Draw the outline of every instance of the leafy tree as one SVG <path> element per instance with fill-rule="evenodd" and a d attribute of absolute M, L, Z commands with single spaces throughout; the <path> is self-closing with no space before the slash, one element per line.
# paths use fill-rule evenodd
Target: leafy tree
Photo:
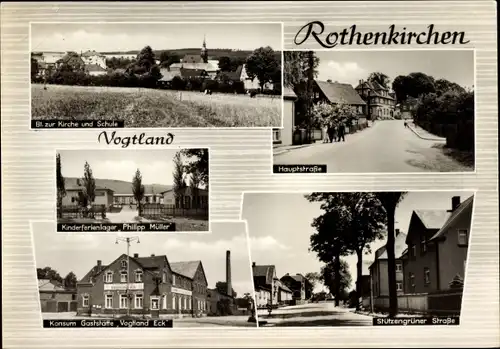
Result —
<path fill-rule="evenodd" d="M 58 60 L 56 63 L 59 72 L 72 72 L 76 73 L 85 71 L 85 64 L 79 54 L 75 52 L 67 52 L 65 56 Z"/>
<path fill-rule="evenodd" d="M 305 279 L 307 280 L 305 294 L 306 292 L 306 298 L 310 298 L 312 296 L 313 292 L 314 289 L 320 279 L 320 275 L 316 272 L 309 272 L 304 275 Z"/>
<path fill-rule="evenodd" d="M 182 150 L 182 155 L 187 158 L 187 162 L 184 166 L 183 170 L 188 174 L 192 174 L 195 173 L 197 177 L 199 185 L 208 187 L 209 181 L 209 156 L 208 149 L 204 148 L 197 149 L 188 149 Z"/>
<path fill-rule="evenodd" d="M 277 59 L 274 50 L 269 46 L 267 47 L 262 47 L 255 50 L 253 52 L 246 60 L 246 70 L 249 78 L 253 80 L 255 78 L 259 79 L 260 88 L 262 91 L 266 83 L 273 82 L 272 78 L 276 76 L 276 71 L 281 69 L 280 63 Z"/>
<path fill-rule="evenodd" d="M 398 308 L 396 282 L 395 244 L 395 211 L 397 206 L 402 200 L 406 194 L 402 192 L 377 192 L 375 194 L 385 209 L 387 216 L 387 239 L 386 248 L 388 263 L 389 298 L 389 315 L 393 317 L 398 313 Z"/>
<path fill-rule="evenodd" d="M 88 205 L 92 205 L 95 199 L 95 194 L 96 186 L 92 171 L 88 162 L 85 162 L 84 169 L 84 177 L 82 178 L 83 188 L 83 195 L 86 200 Z M 91 213 L 93 217 L 93 210 Z"/>
<path fill-rule="evenodd" d="M 219 58 L 218 65 L 219 70 L 223 72 L 227 72 L 232 71 L 232 66 L 230 57 L 224 56 L 223 56 Z"/>
<path fill-rule="evenodd" d="M 374 72 L 370 74 L 368 78 L 368 81 L 373 83 L 375 82 L 386 88 L 389 88 L 390 79 L 389 78 L 386 74 L 379 72 Z"/>
<path fill-rule="evenodd" d="M 397 100 L 400 102 L 406 101 L 408 97 L 412 97 L 417 98 L 423 95 L 428 93 L 432 93 L 436 91 L 435 86 L 435 82 L 433 77 L 420 72 L 415 72 L 417 73 L 412 73 L 406 76 L 398 76 L 393 80 L 392 88 L 396 95 Z"/>
<path fill-rule="evenodd" d="M 138 208 L 138 213 L 140 217 L 142 214 L 142 200 L 144 199 L 145 191 L 145 187 L 142 183 L 142 175 L 139 169 L 137 169 L 135 174 L 132 180 L 132 190 L 134 197 L 135 201 L 137 202 Z"/>
<path fill-rule="evenodd" d="M 334 263 L 327 263 L 321 268 L 320 277 L 321 282 L 328 288 L 330 293 L 335 294 L 337 299 L 337 297 L 335 288 L 338 282 L 340 286 L 340 291 L 338 295 L 339 299 L 344 298 L 340 295 L 344 293 L 350 288 L 352 282 L 352 278 L 350 274 L 348 264 L 344 260 L 340 260 L 340 271 L 338 274 L 335 272 L 335 268 Z M 338 280 L 336 277 L 336 274 L 340 276 Z"/>
<path fill-rule="evenodd" d="M 65 288 L 72 289 L 76 289 L 77 282 L 77 278 L 75 274 L 71 271 L 64 277 L 63 282 Z"/>
<path fill-rule="evenodd" d="M 57 210 L 58 218 L 62 218 L 62 201 L 64 196 L 66 196 L 65 184 L 65 180 L 62 174 L 61 165 L 61 161 L 60 154 L 56 154 L 56 175 L 57 197 Z"/>
<path fill-rule="evenodd" d="M 182 199 L 186 185 L 184 178 L 184 164 L 182 158 L 182 151 L 176 153 L 174 157 L 174 166 L 173 179 L 174 193 L 176 205 L 183 207 L 184 203 Z"/>
<path fill-rule="evenodd" d="M 155 85 L 158 80 L 162 77 L 159 66 L 156 63 L 154 52 L 150 46 L 145 46 L 139 53 L 136 58 L 135 62 L 131 63 L 127 69 L 127 73 L 132 75 L 136 75 L 138 79 L 139 84 L 143 86 L 150 86 Z"/>
<path fill-rule="evenodd" d="M 35 58 L 31 57 L 31 70 L 30 68 L 31 76 L 31 81 L 34 81 L 37 77 L 39 73 L 39 66 L 38 62 Z"/>
<path fill-rule="evenodd" d="M 219 293 L 223 294 L 227 294 L 227 282 L 217 281 L 215 287 Z M 237 297 L 237 293 L 235 292 L 233 288 L 231 288 L 232 292 L 232 297 L 235 298 Z"/>
<path fill-rule="evenodd" d="M 464 93 L 466 92 L 465 88 L 464 88 L 458 84 L 453 82 L 451 82 L 445 79 L 439 79 L 435 81 L 435 89 L 438 96 L 439 96 L 446 93 L 447 92 L 451 92 L 451 91 L 459 93 Z"/>
<path fill-rule="evenodd" d="M 50 267 L 46 266 L 48 267 L 41 268 L 37 268 L 37 279 L 46 279 L 56 281 L 62 284 L 63 280 L 63 279 L 58 272 Z"/>
<path fill-rule="evenodd" d="M 342 121 L 350 125 L 357 114 L 355 107 L 343 102 L 335 104 L 332 104 L 324 102 L 320 102 L 313 105 L 312 110 L 313 120 L 312 125 L 325 126 L 338 124 Z"/>

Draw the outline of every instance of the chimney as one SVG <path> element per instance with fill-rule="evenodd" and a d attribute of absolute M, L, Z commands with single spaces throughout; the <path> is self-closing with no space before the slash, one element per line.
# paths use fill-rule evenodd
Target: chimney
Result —
<path fill-rule="evenodd" d="M 139 256 L 139 254 L 138 253 L 134 253 L 133 257 L 136 258 L 140 257 Z"/>
<path fill-rule="evenodd" d="M 96 270 L 97 268 L 97 273 L 99 273 L 101 271 L 102 267 L 102 262 L 101 260 L 97 260 L 97 266 Z"/>
<path fill-rule="evenodd" d="M 359 80 L 359 84 L 360 86 L 363 82 L 363 80 Z"/>
<path fill-rule="evenodd" d="M 460 196 L 456 196 L 452 197 L 452 207 L 451 212 L 455 211 L 461 203 L 460 198 Z"/>
<path fill-rule="evenodd" d="M 226 286 L 227 288 L 226 293 L 227 295 L 232 296 L 232 292 L 231 273 L 231 267 L 230 256 L 230 252 L 228 249 L 226 252 Z"/>
<path fill-rule="evenodd" d="M 254 262 L 252 262 L 252 267 L 255 267 L 256 265 L 256 263 Z"/>

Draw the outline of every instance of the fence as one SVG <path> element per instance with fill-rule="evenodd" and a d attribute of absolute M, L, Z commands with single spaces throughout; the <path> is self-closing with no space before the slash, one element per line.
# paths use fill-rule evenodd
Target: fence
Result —
<path fill-rule="evenodd" d="M 164 217 L 186 217 L 202 219 L 208 219 L 208 208 L 177 208 L 173 205 L 155 204 L 144 204 L 142 208 L 141 215 L 155 218 Z"/>
<path fill-rule="evenodd" d="M 431 293 L 409 294 L 398 295 L 398 310 L 403 312 L 414 313 L 436 314 L 455 315 L 459 315 L 461 309 L 463 289 L 454 290 L 439 291 Z M 374 306 L 375 310 L 389 310 L 389 296 L 383 296 L 374 298 Z M 369 308 L 370 306 L 370 298 L 363 298 L 363 306 Z"/>
<path fill-rule="evenodd" d="M 99 214 L 102 218 L 105 218 L 106 206 L 101 204 L 97 205 L 92 205 L 91 209 L 77 205 L 66 205 L 62 206 L 62 210 L 60 216 L 62 218 L 90 218 L 90 213 L 94 213 L 94 217 Z"/>

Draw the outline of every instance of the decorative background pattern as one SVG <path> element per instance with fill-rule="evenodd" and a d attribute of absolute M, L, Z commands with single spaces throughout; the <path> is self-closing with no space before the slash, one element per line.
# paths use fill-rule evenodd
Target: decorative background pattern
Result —
<path fill-rule="evenodd" d="M 478 347 L 499 345 L 498 192 L 498 141 L 496 9 L 494 1 L 376 2 L 165 2 L 139 3 L 134 2 L 50 3 L 3 3 L 1 16 L 2 76 L 1 92 L 2 100 L 2 179 L 3 339 L 5 348 L 108 348 L 205 346 L 247 347 L 324 346 L 345 346 Z M 272 149 L 271 130 L 218 129 L 174 130 L 174 147 L 210 147 L 211 220 L 239 220 L 243 191 L 427 190 L 458 189 L 477 190 L 468 267 L 460 327 L 412 327 L 267 329 L 214 331 L 205 329 L 150 330 L 144 329 L 41 329 L 29 222 L 53 220 L 55 215 L 54 153 L 57 148 L 112 147 L 97 143 L 98 130 L 30 131 L 29 68 L 29 22 L 120 21 L 236 21 L 284 21 L 285 48 L 294 48 L 293 39 L 298 29 L 311 20 L 321 20 L 329 30 L 340 29 L 357 23 L 359 30 L 386 30 L 390 24 L 405 25 L 408 30 L 417 28 L 421 30 L 432 23 L 440 30 L 463 30 L 472 43 L 464 46 L 476 48 L 476 172 L 464 174 L 417 174 L 271 175 Z M 170 130 L 127 130 L 116 130 L 122 136 L 145 132 L 149 135 L 162 135 Z M 311 41 L 302 49 L 320 48 Z M 404 45 L 404 49 L 420 48 Z"/>

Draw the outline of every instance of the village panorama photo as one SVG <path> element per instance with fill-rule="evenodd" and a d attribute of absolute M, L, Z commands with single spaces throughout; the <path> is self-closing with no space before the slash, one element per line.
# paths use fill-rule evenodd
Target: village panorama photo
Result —
<path fill-rule="evenodd" d="M 469 251 L 474 207 L 474 191 L 421 191 L 395 192 L 323 192 L 301 193 L 244 193 L 242 218 L 247 220 L 251 251 L 253 278 L 259 327 L 370 326 L 390 318 L 400 322 L 433 319 L 429 324 L 436 324 L 435 319 L 445 319 L 450 324 L 458 324 L 462 309 Z"/>
<path fill-rule="evenodd" d="M 436 50 L 292 51 L 284 51 L 284 102 L 283 129 L 274 129 L 273 136 L 274 173 L 290 172 L 290 165 L 323 165 L 322 172 L 335 173 L 361 173 L 474 172 L 475 166 L 475 50 Z"/>
<path fill-rule="evenodd" d="M 207 148 L 187 149 L 153 150 L 58 150 L 56 156 L 55 184 L 57 193 L 57 231 L 62 232 L 86 232 L 90 233 L 128 231 L 209 231 L 209 175 L 208 170 L 209 154 Z"/>
<path fill-rule="evenodd" d="M 32 223 L 32 231 L 40 309 L 44 327 L 57 327 L 58 323 L 70 320 L 90 322 L 94 320 L 111 321 L 124 319 L 140 322 L 144 320 L 173 320 L 173 327 L 213 327 L 221 329 L 232 327 L 256 327 L 253 292 L 245 222 L 214 223 L 211 234 L 93 234 L 53 234 L 53 223 Z"/>
<path fill-rule="evenodd" d="M 107 127 L 159 128 L 166 127 L 189 128 L 222 127 L 282 127 L 281 79 L 282 75 L 282 23 L 276 23 L 41 23 L 31 22 L 30 27 L 31 73 L 31 110 L 32 128 Z M 76 126 L 67 121 L 76 121 Z"/>

